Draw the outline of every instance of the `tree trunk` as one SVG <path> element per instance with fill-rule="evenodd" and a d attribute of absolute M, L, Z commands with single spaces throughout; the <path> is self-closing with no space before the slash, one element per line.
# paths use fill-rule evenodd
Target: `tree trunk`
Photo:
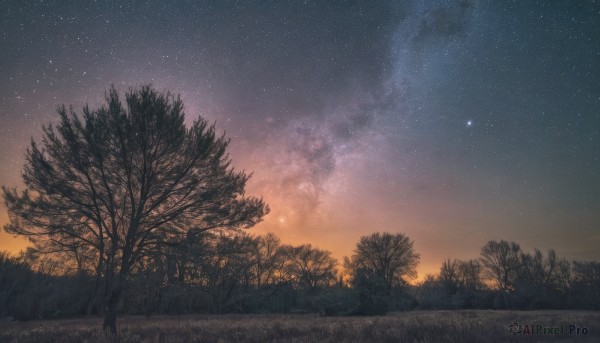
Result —
<path fill-rule="evenodd" d="M 104 330 L 109 330 L 111 334 L 116 334 L 117 332 L 116 317 L 117 319 L 117 308 L 120 300 L 122 288 L 122 284 L 120 278 L 118 278 L 109 293 L 106 298 L 105 305 L 105 309 L 103 327 Z"/>

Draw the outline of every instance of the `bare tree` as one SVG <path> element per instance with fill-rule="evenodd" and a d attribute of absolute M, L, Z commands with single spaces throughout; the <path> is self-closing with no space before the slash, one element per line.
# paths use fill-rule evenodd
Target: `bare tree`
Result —
<path fill-rule="evenodd" d="M 335 284 L 336 278 L 336 273 L 337 261 L 331 257 L 331 252 L 312 247 L 309 243 L 298 247 L 288 246 L 281 246 L 280 250 L 285 259 L 283 271 L 287 276 L 289 280 L 301 288 L 309 290 L 314 290 Z"/>
<path fill-rule="evenodd" d="M 355 278 L 359 273 L 372 278 L 378 278 L 383 281 L 388 292 L 395 286 L 401 285 L 406 283 L 405 277 L 416 278 L 416 268 L 419 262 L 419 255 L 414 251 L 413 242 L 408 237 L 401 233 L 395 234 L 385 233 L 375 233 L 369 236 L 363 236 L 357 244 L 354 255 L 350 259 L 346 258 L 345 263 L 345 268 L 351 276 L 351 279 Z"/>
<path fill-rule="evenodd" d="M 2 188 L 10 220 L 4 229 L 10 233 L 27 236 L 36 246 L 52 250 L 72 250 L 74 246 L 84 246 L 96 252 L 96 270 L 105 282 L 105 309 L 104 328 L 116 333 L 116 314 L 122 291 L 131 267 L 138 257 L 150 246 L 161 244 L 157 237 L 182 237 L 191 227 L 203 231 L 219 228 L 247 228 L 260 221 L 269 210 L 260 198 L 245 197 L 244 190 L 248 175 L 234 171 L 226 151 L 228 140 L 216 134 L 215 127 L 202 118 L 196 119 L 189 128 L 185 126 L 182 100 L 167 93 L 160 93 L 147 86 L 127 92 L 125 107 L 113 87 L 107 96 L 107 105 L 93 111 L 86 106 L 81 117 L 63 107 L 58 109 L 60 123 L 44 127 L 41 148 L 33 139 L 27 152 L 23 175 L 26 188 L 20 195 L 15 189 Z"/>
<path fill-rule="evenodd" d="M 471 291 L 478 290 L 484 288 L 481 278 L 482 267 L 479 261 L 480 260 L 473 259 L 466 261 L 458 261 L 458 278 L 461 285 L 466 290 Z"/>
<path fill-rule="evenodd" d="M 556 301 L 557 295 L 561 294 L 565 295 L 569 286 L 570 263 L 565 259 L 559 259 L 554 249 L 550 249 L 545 256 L 540 250 L 536 249 L 533 254 L 525 253 L 521 253 L 521 267 L 519 270 L 519 279 L 518 281 L 521 295 L 525 297 L 530 297 L 529 302 L 529 306 L 533 307 L 548 306 L 552 306 L 551 301 Z"/>
<path fill-rule="evenodd" d="M 502 241 L 490 241 L 481 248 L 481 261 L 484 267 L 484 276 L 495 284 L 497 288 L 503 295 L 505 303 L 508 307 L 508 300 L 507 293 L 514 289 L 514 284 L 518 275 L 518 271 L 520 267 L 520 247 L 517 243 Z"/>
<path fill-rule="evenodd" d="M 251 257 L 253 248 L 255 244 L 255 239 L 249 235 L 239 234 L 230 235 L 226 234 L 215 234 L 208 238 L 211 254 L 202 257 L 198 266 L 202 283 L 205 289 L 211 296 L 213 300 L 213 309 L 218 313 L 222 313 L 232 298 L 234 294 L 239 288 L 252 282 L 253 275 L 251 270 L 255 263 Z"/>
<path fill-rule="evenodd" d="M 458 268 L 458 264 L 456 260 L 446 259 L 448 260 L 443 261 L 442 265 L 440 269 L 439 280 L 442 284 L 447 294 L 450 295 L 456 293 L 458 286 L 459 281 Z"/>
<path fill-rule="evenodd" d="M 267 235 L 257 237 L 254 254 L 255 263 L 254 266 L 254 272 L 256 275 L 256 284 L 258 288 L 273 283 L 277 273 L 283 263 L 283 257 L 282 257 L 279 249 L 281 242 L 279 238 L 272 233 L 265 234 Z"/>

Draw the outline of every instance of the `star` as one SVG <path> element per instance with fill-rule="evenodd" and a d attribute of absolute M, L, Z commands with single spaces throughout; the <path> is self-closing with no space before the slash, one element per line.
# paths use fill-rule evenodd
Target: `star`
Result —
<path fill-rule="evenodd" d="M 468 120 L 466 123 L 467 127 L 471 127 L 473 124 L 472 120 Z"/>

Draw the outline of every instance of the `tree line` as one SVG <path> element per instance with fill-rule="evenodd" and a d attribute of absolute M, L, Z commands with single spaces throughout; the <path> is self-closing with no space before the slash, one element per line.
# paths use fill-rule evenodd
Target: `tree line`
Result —
<path fill-rule="evenodd" d="M 274 234 L 254 236 L 243 231 L 191 233 L 184 240 L 167 244 L 149 252 L 133 266 L 118 309 L 118 313 L 141 315 L 199 313 L 319 313 L 327 315 L 374 315 L 394 311 L 424 309 L 600 309 L 600 263 L 591 261 L 568 261 L 557 256 L 554 249 L 544 253 L 536 249 L 531 253 L 522 251 L 517 243 L 492 240 L 482 247 L 480 258 L 463 261 L 448 259 L 442 263 L 438 275 L 427 275 L 422 282 L 413 282 L 419 257 L 407 236 L 402 234 L 376 233 L 361 237 L 352 256 L 341 265 L 329 252 L 307 244 L 295 246 L 285 244 Z M 43 254 L 30 248 L 16 257 L 0 252 L 0 315 L 20 320 L 93 315 L 103 315 L 105 297 L 96 287 L 94 264 L 71 253 Z"/>
<path fill-rule="evenodd" d="M 357 253 L 347 260 L 343 269 L 331 253 L 308 244 L 294 246 L 285 244 L 273 233 L 255 236 L 240 230 L 223 230 L 212 232 L 199 232 L 191 229 L 183 240 L 166 242 L 147 251 L 132 267 L 118 312 L 133 314 L 225 313 L 290 312 L 315 312 L 340 313 L 344 311 L 358 313 L 371 303 L 370 297 L 390 296 L 393 291 L 408 286 L 405 276 L 415 276 L 418 259 L 407 236 L 400 234 L 379 233 L 363 237 L 357 246 Z M 48 254 L 29 247 L 16 258 L 4 253 L 0 254 L 0 315 L 23 319 L 59 316 L 97 315 L 104 314 L 107 288 L 98 288 L 95 259 L 76 250 Z"/>
<path fill-rule="evenodd" d="M 529 310 L 534 309 L 600 309 L 600 263 L 595 261 L 576 261 L 570 262 L 564 258 L 559 258 L 555 250 L 550 249 L 545 253 L 535 248 L 533 252 L 523 251 L 518 243 L 502 241 L 490 241 L 482 247 L 479 258 L 465 261 L 450 259 L 443 262 L 437 275 L 429 275 L 416 288 L 417 299 L 422 308 L 439 308 L 450 309 L 473 308 L 515 309 Z"/>

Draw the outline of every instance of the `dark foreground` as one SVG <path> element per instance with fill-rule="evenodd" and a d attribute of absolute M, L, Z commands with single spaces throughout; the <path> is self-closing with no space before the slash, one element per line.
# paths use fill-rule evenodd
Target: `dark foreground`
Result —
<path fill-rule="evenodd" d="M 600 312 L 566 311 L 414 311 L 392 314 L 381 317 L 325 317 L 314 315 L 214 315 L 146 317 L 125 317 L 119 319 L 118 342 L 498 342 L 509 341 L 532 342 L 600 342 Z M 98 318 L 51 320 L 24 322 L 0 322 L 0 342 L 112 342 L 113 338 L 100 330 L 102 321 Z M 518 323 L 521 333 L 514 335 L 510 332 L 509 323 Z"/>

